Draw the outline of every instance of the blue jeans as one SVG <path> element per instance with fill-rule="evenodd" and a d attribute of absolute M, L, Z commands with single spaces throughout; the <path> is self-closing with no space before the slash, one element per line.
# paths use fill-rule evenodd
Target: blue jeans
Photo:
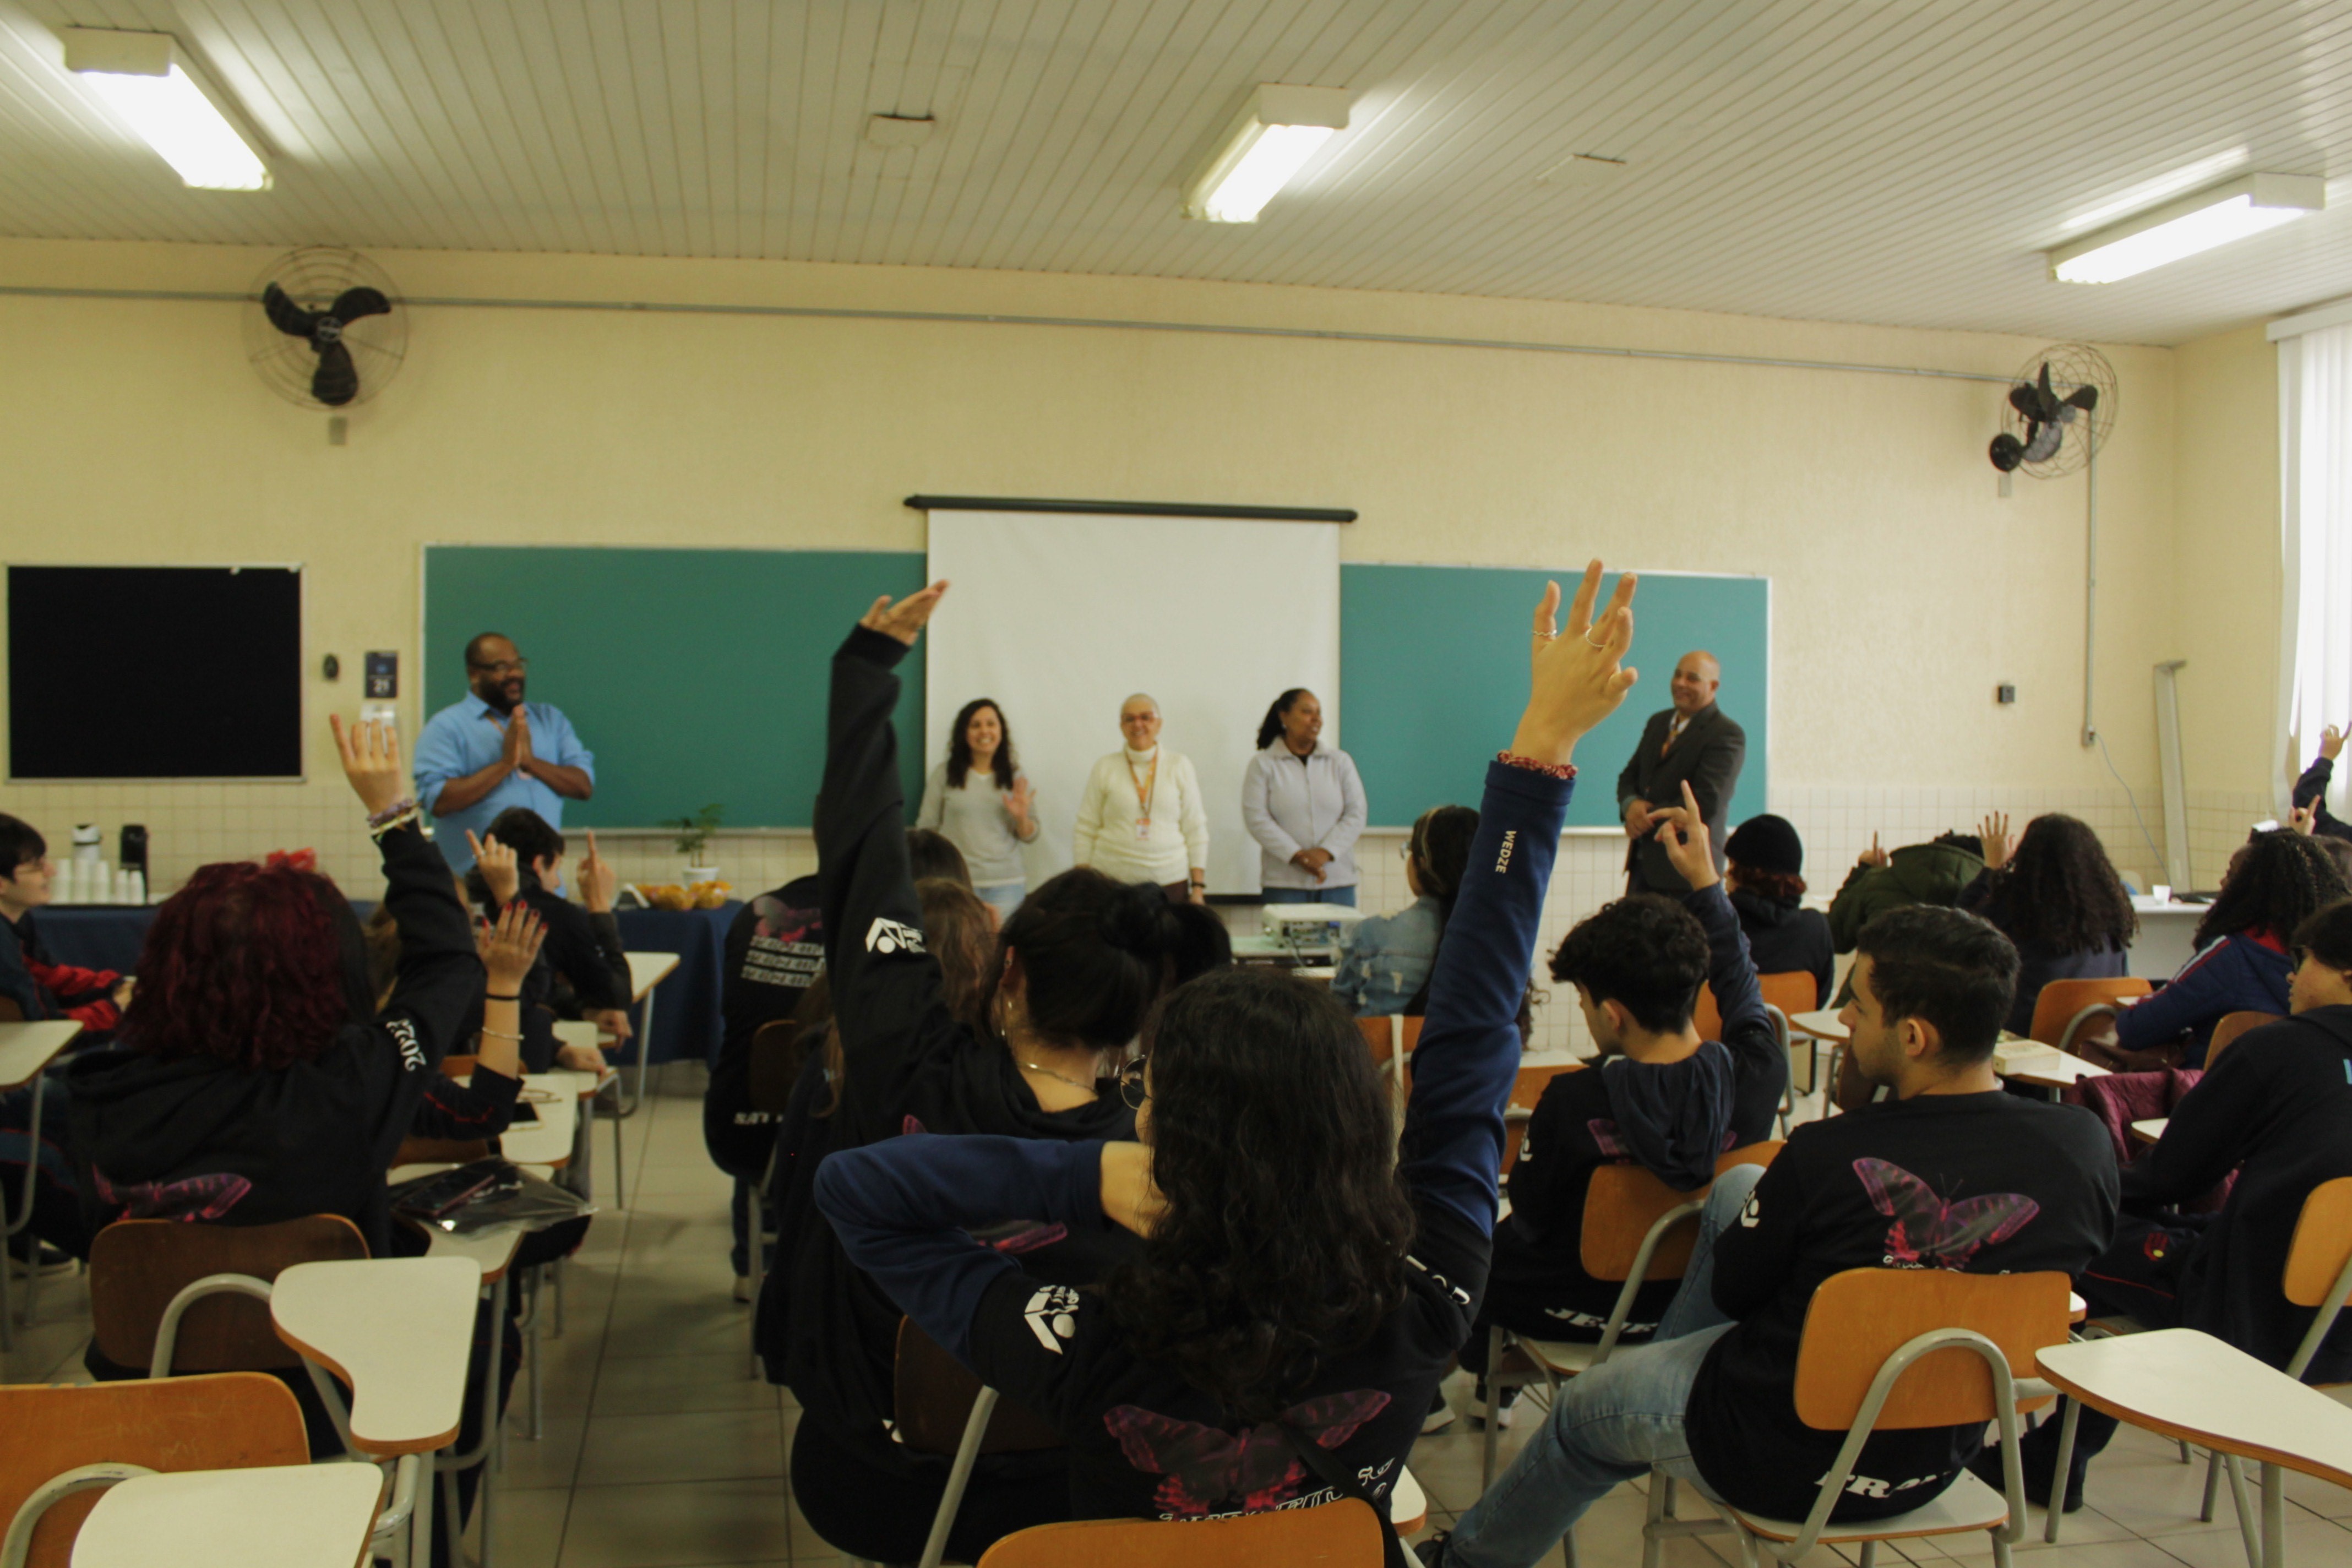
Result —
<path fill-rule="evenodd" d="M 1000 923 L 1010 917 L 1024 900 L 1026 888 L 1025 879 L 1007 882 L 974 886 L 976 895 L 994 910 Z"/>
<path fill-rule="evenodd" d="M 1300 904 L 1321 903 L 1355 907 L 1357 903 L 1357 886 L 1308 889 L 1286 889 L 1268 888 L 1262 890 L 1261 902 L 1266 904 Z"/>
<path fill-rule="evenodd" d="M 1742 1166 L 1722 1175 L 1713 1186 L 1684 1281 L 1650 1343 L 1617 1352 L 1604 1364 L 1562 1384 L 1548 1417 L 1510 1468 L 1457 1523 L 1444 1554 L 1446 1568 L 1520 1568 L 1537 1563 L 1572 1529 L 1583 1513 L 1622 1481 L 1637 1479 L 1656 1465 L 1679 1479 L 1697 1479 L 1685 1433 L 1685 1406 L 1708 1349 L 1733 1325 L 1715 1308 L 1711 1289 L 1714 1240 L 1733 1221 L 1761 1174 L 1761 1166 Z"/>

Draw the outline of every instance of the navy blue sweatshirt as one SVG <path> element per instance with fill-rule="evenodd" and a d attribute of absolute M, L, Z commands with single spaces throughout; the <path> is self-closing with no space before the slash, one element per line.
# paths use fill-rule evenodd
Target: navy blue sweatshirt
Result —
<path fill-rule="evenodd" d="M 815 1198 L 852 1258 L 931 1336 L 1007 1396 L 1049 1415 L 1067 1437 L 1074 1516 L 1191 1519 L 1323 1503 L 1339 1495 L 1291 1454 L 1276 1423 L 1241 1423 L 1171 1370 L 1137 1358 L 1095 1293 L 1045 1283 L 966 1230 L 1012 1215 L 1064 1226 L 1075 1236 L 1108 1228 L 1099 1205 L 1100 1144 L 936 1137 L 899 1140 L 831 1155 L 818 1171 Z M 1404 1300 L 1362 1346 L 1320 1363 L 1287 1395 L 1286 1424 L 1312 1437 L 1384 1508 L 1437 1384 L 1468 1331 L 1487 1269 L 1507 1103 L 1522 1049 L 1516 1022 L 1570 784 L 1499 763 L 1489 766 L 1479 829 L 1434 972 L 1398 1167 L 1419 1225 L 1402 1275 Z"/>
<path fill-rule="evenodd" d="M 2230 1012 L 2246 1010 L 2285 1016 L 2290 1011 L 2289 983 L 2295 965 L 2283 941 L 2270 932 L 2234 932 L 2211 942 L 2182 967 L 2168 984 L 2124 1010 L 2116 1021 L 2116 1043 L 2126 1049 L 2148 1049 L 2179 1039 L 2183 1047 L 2181 1066 L 2201 1067 L 2214 1026 Z"/>

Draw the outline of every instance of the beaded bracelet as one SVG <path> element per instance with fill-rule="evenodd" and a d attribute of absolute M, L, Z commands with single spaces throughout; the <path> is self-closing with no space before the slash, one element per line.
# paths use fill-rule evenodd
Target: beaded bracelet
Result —
<path fill-rule="evenodd" d="M 1497 752 L 1496 760 L 1503 764 L 1541 773 L 1561 781 L 1573 781 L 1578 774 L 1575 764 L 1551 764 L 1505 751 Z"/>
<path fill-rule="evenodd" d="M 413 795 L 402 797 L 381 810 L 370 815 L 367 820 L 371 829 L 389 825 L 404 814 L 413 813 L 418 809 L 418 803 Z"/>
<path fill-rule="evenodd" d="M 379 841 L 388 832 L 403 826 L 417 826 L 419 819 L 419 811 L 414 803 L 410 803 L 405 812 L 379 823 L 372 818 L 368 829 L 372 837 Z"/>

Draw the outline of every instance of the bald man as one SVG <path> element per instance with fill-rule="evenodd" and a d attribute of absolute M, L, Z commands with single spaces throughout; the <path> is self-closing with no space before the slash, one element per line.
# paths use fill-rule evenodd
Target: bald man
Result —
<path fill-rule="evenodd" d="M 1678 660 L 1671 682 L 1673 707 L 1650 716 L 1637 748 L 1621 773 L 1616 792 L 1621 816 L 1630 840 L 1626 864 L 1629 892 L 1649 891 L 1678 896 L 1690 889 L 1654 838 L 1653 808 L 1679 805 L 1682 784 L 1688 782 L 1709 830 L 1717 871 L 1722 869 L 1728 804 L 1744 762 L 1745 731 L 1716 706 L 1721 668 L 1712 653 L 1695 649 Z"/>

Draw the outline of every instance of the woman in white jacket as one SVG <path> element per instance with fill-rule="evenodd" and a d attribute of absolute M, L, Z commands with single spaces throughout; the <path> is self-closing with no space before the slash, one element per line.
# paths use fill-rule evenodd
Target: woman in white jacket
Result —
<path fill-rule="evenodd" d="M 1353 848 L 1369 818 L 1368 802 L 1354 763 L 1345 752 L 1319 745 L 1322 717 L 1318 700 L 1306 689 L 1291 689 L 1276 700 L 1262 723 L 1244 782 L 1242 814 L 1245 827 L 1261 847 L 1263 900 L 1268 903 L 1328 902 L 1354 906 L 1360 877 Z"/>
<path fill-rule="evenodd" d="M 1123 703 L 1119 721 L 1125 745 L 1095 763 L 1078 806 L 1074 838 L 1074 862 L 1092 867 L 1118 880 L 1160 883 L 1172 902 L 1205 903 L 1209 835 L 1205 806 L 1191 760 L 1160 744 L 1161 717 L 1156 700 L 1139 692 Z"/>

